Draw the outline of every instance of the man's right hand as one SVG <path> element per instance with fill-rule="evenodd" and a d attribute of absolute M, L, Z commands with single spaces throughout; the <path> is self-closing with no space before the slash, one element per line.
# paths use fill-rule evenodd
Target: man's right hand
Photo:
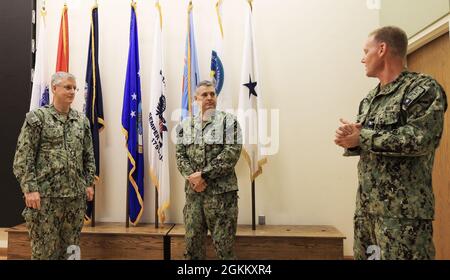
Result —
<path fill-rule="evenodd" d="M 202 178 L 201 178 L 195 183 L 189 182 L 191 189 L 198 193 L 202 192 L 206 189 L 207 185 L 206 181 Z"/>
<path fill-rule="evenodd" d="M 40 196 L 39 192 L 32 192 L 28 193 L 25 193 L 25 199 L 26 207 L 27 207 L 39 210 L 41 205 L 40 202 Z"/>
<path fill-rule="evenodd" d="M 206 189 L 207 185 L 206 181 L 204 179 L 200 179 L 202 180 L 198 183 L 194 185 L 193 184 L 193 189 L 194 191 L 199 193 L 204 191 Z"/>
<path fill-rule="evenodd" d="M 192 174 L 187 177 L 188 181 L 193 185 L 196 185 L 200 183 L 203 179 L 201 176 L 201 172 L 196 172 Z"/>
<path fill-rule="evenodd" d="M 341 118 L 340 120 L 341 124 L 339 128 L 336 131 L 336 138 L 342 138 L 350 135 L 354 132 L 355 126 L 356 125 L 352 123 Z"/>
<path fill-rule="evenodd" d="M 341 119 L 340 118 L 341 126 L 336 130 L 336 134 L 334 142 L 337 143 L 335 144 L 344 148 L 352 148 L 358 146 L 359 146 L 359 135 L 362 128 L 362 125 L 359 123 L 351 123 L 345 120 Z"/>

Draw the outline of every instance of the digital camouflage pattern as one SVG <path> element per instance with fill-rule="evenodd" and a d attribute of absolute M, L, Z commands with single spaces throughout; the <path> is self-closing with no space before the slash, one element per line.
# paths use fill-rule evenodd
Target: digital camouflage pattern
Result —
<path fill-rule="evenodd" d="M 211 233 L 214 248 L 218 259 L 225 260 L 232 260 L 236 259 L 234 251 L 235 238 L 237 226 L 238 212 L 238 202 L 237 191 L 232 191 L 226 193 L 214 195 L 208 195 L 205 193 L 191 193 L 186 196 L 186 203 L 183 211 L 186 228 L 185 238 L 186 244 L 185 258 L 189 260 L 204 260 L 206 256 L 206 240 L 208 228 Z"/>
<path fill-rule="evenodd" d="M 204 239 L 209 228 L 211 233 L 217 256 L 221 259 L 234 259 L 234 242 L 237 224 L 238 209 L 237 204 L 237 194 L 238 188 L 237 179 L 234 168 L 240 156 L 242 147 L 242 137 L 240 128 L 236 119 L 233 115 L 220 111 L 216 111 L 207 122 L 203 122 L 199 116 L 185 119 L 177 128 L 177 140 L 176 151 L 177 165 L 180 172 L 185 178 L 194 173 L 200 171 L 207 184 L 205 191 L 201 193 L 197 193 L 191 189 L 188 179 L 185 183 L 186 201 L 184 212 L 184 219 L 186 230 L 186 259 L 204 259 L 205 255 Z"/>
<path fill-rule="evenodd" d="M 404 71 L 395 81 L 383 87 L 378 86 L 370 92 L 360 105 L 357 121 L 363 125 L 360 136 L 360 147 L 346 150 L 345 156 L 360 155 L 358 166 L 359 187 L 357 192 L 355 218 L 355 244 L 359 244 L 358 238 L 364 233 L 358 232 L 357 220 L 368 215 L 381 218 L 397 219 L 401 224 L 413 219 L 431 221 L 434 217 L 434 197 L 432 187 L 432 169 L 434 161 L 435 151 L 439 144 L 443 129 L 444 115 L 447 108 L 447 101 L 445 92 L 437 82 L 429 76 L 408 71 Z M 427 235 L 432 235 L 432 229 Z"/>
<path fill-rule="evenodd" d="M 93 185 L 95 173 L 95 163 L 89 122 L 85 116 L 72 109 L 65 115 L 58 114 L 53 105 L 48 105 L 27 113 L 18 141 L 13 166 L 13 171 L 20 184 L 23 193 L 39 192 L 41 199 L 41 210 L 25 208 L 22 214 L 26 222 L 31 241 L 33 259 L 65 259 L 68 246 L 79 244 L 79 237 L 86 208 L 86 188 Z"/>
<path fill-rule="evenodd" d="M 193 173 L 200 171 L 208 186 L 205 192 L 208 194 L 219 194 L 238 190 L 237 179 L 234 168 L 240 156 L 242 147 L 242 137 L 240 127 L 237 120 L 233 115 L 220 111 L 216 111 L 207 122 L 202 122 L 200 117 L 188 118 L 183 121 L 177 128 L 178 135 L 176 148 L 177 166 L 182 175 L 186 178 Z M 189 186 L 189 183 L 186 179 L 185 188 L 186 193 L 195 193 Z"/>
<path fill-rule="evenodd" d="M 27 113 L 18 141 L 13 166 L 14 173 L 20 184 L 23 193 L 34 192 L 39 192 L 41 197 L 72 197 L 85 195 L 86 188 L 93 185 L 95 173 L 95 165 L 90 127 L 87 118 L 71 108 L 67 117 L 60 114 L 56 111 L 53 105 L 48 105 Z"/>
<path fill-rule="evenodd" d="M 71 245 L 79 246 L 80 234 L 83 225 L 86 202 L 86 198 L 84 194 L 83 196 L 66 198 L 54 197 L 41 198 L 41 206 L 40 210 L 29 208 L 25 208 L 22 214 L 26 222 L 31 241 L 32 259 L 41 260 L 63 260 L 67 259 L 74 253 L 66 251 Z"/>
<path fill-rule="evenodd" d="M 384 260 L 427 260 L 434 259 L 435 253 L 435 248 L 433 243 L 432 228 L 432 220 L 414 219 L 400 219 L 385 217 L 367 215 L 355 217 L 355 228 L 354 259 L 359 260 L 375 259 Z M 379 247 L 378 251 L 374 250 L 367 250 L 375 244 Z"/>

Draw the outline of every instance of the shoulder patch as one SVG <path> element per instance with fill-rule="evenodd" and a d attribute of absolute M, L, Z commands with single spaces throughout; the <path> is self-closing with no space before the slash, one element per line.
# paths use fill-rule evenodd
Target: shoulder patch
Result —
<path fill-rule="evenodd" d="M 235 115 L 228 113 L 224 113 L 222 117 L 223 118 L 222 121 L 225 127 L 234 126 L 238 121 L 237 117 Z"/>
<path fill-rule="evenodd" d="M 34 111 L 33 111 L 26 114 L 26 120 L 30 126 L 34 127 L 39 126 L 41 125 L 41 121 Z"/>
<path fill-rule="evenodd" d="M 178 137 L 182 137 L 183 135 L 183 124 L 181 123 L 177 125 L 176 128 L 176 132 Z"/>
<path fill-rule="evenodd" d="M 402 105 L 403 109 L 405 110 L 408 108 L 427 92 L 430 88 L 430 86 L 426 85 L 421 85 L 417 86 L 411 91 L 405 94 Z"/>

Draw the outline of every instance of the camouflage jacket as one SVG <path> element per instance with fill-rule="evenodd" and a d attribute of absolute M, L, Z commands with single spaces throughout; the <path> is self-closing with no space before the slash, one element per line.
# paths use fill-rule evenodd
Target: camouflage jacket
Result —
<path fill-rule="evenodd" d="M 59 114 L 52 104 L 30 112 L 26 114 L 26 118 L 19 136 L 13 166 L 14 173 L 20 184 L 23 193 L 34 192 L 39 192 L 42 197 L 73 197 L 85 194 L 86 187 L 93 185 L 95 173 L 95 163 L 89 121 L 85 116 L 72 109 L 66 117 Z"/>
<path fill-rule="evenodd" d="M 240 156 L 242 147 L 242 139 L 240 127 L 237 120 L 233 115 L 221 111 L 217 111 L 208 121 L 203 123 L 200 117 L 186 118 L 177 128 L 177 140 L 176 151 L 177 165 L 181 174 L 186 178 L 193 173 L 200 171 L 207 184 L 205 194 L 218 194 L 238 190 L 237 179 L 234 168 Z M 185 181 L 185 190 L 187 194 L 195 192 L 190 188 L 188 180 Z"/>
<path fill-rule="evenodd" d="M 361 101 L 357 121 L 363 125 L 360 136 L 360 144 L 358 148 L 346 150 L 345 156 L 360 155 L 358 166 L 359 185 L 356 203 L 356 214 L 367 213 L 385 217 L 430 219 L 434 219 L 434 197 L 432 187 L 432 169 L 434 161 L 435 151 L 439 144 L 443 129 L 444 115 L 447 108 L 447 102 L 446 95 L 442 87 L 431 77 L 421 74 L 405 71 L 394 81 L 383 87 L 378 86 L 369 93 L 367 97 Z"/>

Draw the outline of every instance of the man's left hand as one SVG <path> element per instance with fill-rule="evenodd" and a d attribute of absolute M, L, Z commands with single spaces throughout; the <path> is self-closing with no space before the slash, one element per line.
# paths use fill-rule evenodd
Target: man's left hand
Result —
<path fill-rule="evenodd" d="M 92 201 L 94 197 L 94 187 L 92 186 L 88 187 L 86 189 L 87 200 L 89 201 Z"/>

